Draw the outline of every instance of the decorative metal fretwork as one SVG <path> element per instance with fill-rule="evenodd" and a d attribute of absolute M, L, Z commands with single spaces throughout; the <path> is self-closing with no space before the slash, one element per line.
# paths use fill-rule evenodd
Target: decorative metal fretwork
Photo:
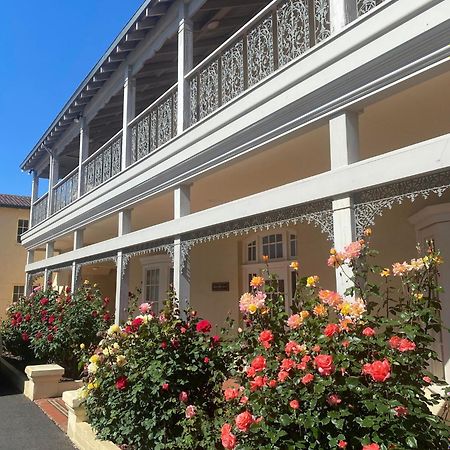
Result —
<path fill-rule="evenodd" d="M 122 133 L 120 132 L 99 149 L 84 162 L 82 171 L 83 175 L 83 193 L 87 193 L 111 178 L 115 175 L 120 172 L 121 168 L 122 140 Z"/>
<path fill-rule="evenodd" d="M 45 194 L 40 198 L 33 204 L 32 219 L 32 226 L 35 226 L 43 221 L 47 218 L 48 202 L 48 194 Z"/>
<path fill-rule="evenodd" d="M 250 87 L 265 78 L 274 71 L 274 58 L 273 25 L 272 16 L 269 16 L 251 30 L 249 32 L 247 36 L 247 51 L 248 59 L 247 63 L 248 77 L 248 83 Z"/>
<path fill-rule="evenodd" d="M 396 204 L 401 205 L 405 199 L 413 202 L 420 197 L 426 199 L 432 194 L 441 197 L 446 190 L 450 188 L 450 171 L 447 171 L 407 180 L 392 184 L 387 185 L 364 191 L 355 195 L 355 203 L 354 207 L 355 213 L 356 231 L 358 236 L 362 236 L 364 229 L 375 224 L 375 220 L 377 216 L 382 216 L 385 209 L 390 209 Z"/>
<path fill-rule="evenodd" d="M 273 3 L 269 9 L 264 10 L 238 32 L 234 39 L 212 54 L 187 76 L 190 93 L 190 125 L 194 124 L 204 118 L 248 89 L 267 77 L 280 67 L 285 65 L 330 35 L 330 11 L 329 0 L 280 0 Z"/>
<path fill-rule="evenodd" d="M 311 224 L 320 228 L 322 232 L 326 235 L 328 240 L 333 241 L 333 221 L 332 204 L 331 200 L 322 200 L 317 202 L 285 208 L 270 212 L 265 214 L 257 215 L 218 225 L 213 227 L 196 231 L 183 236 L 183 240 L 187 245 L 192 246 L 198 244 L 231 237 L 244 235 L 254 232 L 268 230 L 301 223 Z"/>
<path fill-rule="evenodd" d="M 241 39 L 223 53 L 221 57 L 222 104 L 225 104 L 244 91 L 244 75 L 243 52 L 244 45 L 242 39 Z"/>
<path fill-rule="evenodd" d="M 129 124 L 131 141 L 131 161 L 135 162 L 143 158 L 173 138 L 177 133 L 177 94 L 178 96 L 177 86 L 174 86 L 165 93 Z"/>
<path fill-rule="evenodd" d="M 279 65 L 282 66 L 304 53 L 310 46 L 309 8 L 307 2 L 303 1 L 289 1 L 281 4 L 277 11 L 277 28 L 278 50 L 278 57 Z"/>
<path fill-rule="evenodd" d="M 377 5 L 381 4 L 384 0 L 357 0 L 357 5 L 358 15 L 360 16 L 366 13 L 377 6 Z"/>
<path fill-rule="evenodd" d="M 53 199 L 52 212 L 54 213 L 62 209 L 73 202 L 78 198 L 78 167 L 68 175 L 56 185 L 53 189 Z"/>
<path fill-rule="evenodd" d="M 147 254 L 158 253 L 167 253 L 172 261 L 174 260 L 174 247 L 173 240 L 171 241 L 163 240 L 165 241 L 159 241 L 148 244 L 139 249 L 135 249 L 131 251 L 124 252 L 123 255 L 122 278 L 124 275 L 131 258 L 138 256 L 142 256 Z"/>

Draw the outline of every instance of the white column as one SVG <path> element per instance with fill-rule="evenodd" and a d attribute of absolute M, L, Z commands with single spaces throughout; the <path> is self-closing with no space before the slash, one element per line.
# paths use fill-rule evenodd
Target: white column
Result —
<path fill-rule="evenodd" d="M 122 149 L 121 170 L 123 170 L 131 163 L 131 153 L 130 136 L 128 124 L 135 116 L 135 105 L 136 87 L 135 80 L 132 75 L 132 66 L 126 66 L 124 77 L 123 100 L 123 124 L 122 145 Z"/>
<path fill-rule="evenodd" d="M 39 185 L 39 177 L 36 171 L 34 169 L 32 172 L 32 184 L 31 195 L 30 216 L 30 226 L 34 225 L 33 224 L 33 214 L 34 208 L 33 206 L 37 199 L 38 199 Z"/>
<path fill-rule="evenodd" d="M 441 252 L 444 262 L 440 268 L 439 284 L 443 287 L 443 292 L 440 293 L 441 307 L 441 319 L 445 328 L 440 335 L 435 336 L 436 340 L 434 348 L 443 363 L 435 362 L 431 365 L 431 371 L 437 376 L 441 378 L 445 378 L 446 382 L 450 383 L 450 339 L 447 329 L 450 328 L 450 203 L 428 206 L 408 219 L 415 226 L 417 241 L 425 248 L 425 244 L 427 240 L 434 240 L 436 248 Z"/>
<path fill-rule="evenodd" d="M 71 281 L 71 291 L 74 292 L 78 288 L 79 282 L 79 274 L 76 261 L 74 261 L 72 262 Z"/>
<path fill-rule="evenodd" d="M 59 179 L 59 163 L 58 159 L 54 156 L 50 155 L 49 181 L 48 193 L 47 218 L 51 215 L 53 211 L 52 207 L 53 203 L 53 188 L 57 183 Z"/>
<path fill-rule="evenodd" d="M 180 12 L 178 34 L 178 87 L 177 134 L 181 134 L 189 125 L 189 114 L 190 110 L 189 105 L 189 86 L 185 79 L 185 75 L 193 68 L 193 22 L 188 18 L 186 12 L 188 6 L 181 2 L 180 7 Z"/>
<path fill-rule="evenodd" d="M 349 23 L 357 18 L 357 4 L 356 0 L 330 0 L 330 15 L 331 33 L 333 34 L 338 32 L 342 29 Z"/>
<path fill-rule="evenodd" d="M 82 248 L 84 245 L 84 229 L 79 229 L 74 231 L 74 237 L 73 235 L 74 240 L 73 245 L 73 250 L 76 250 Z"/>
<path fill-rule="evenodd" d="M 182 314 L 189 307 L 190 291 L 189 266 L 188 268 L 189 260 L 183 262 L 184 256 L 188 259 L 188 255 L 183 256 L 183 254 L 180 237 L 178 235 L 174 240 L 174 259 L 173 263 L 174 267 L 174 289 L 179 301 L 180 310 Z M 190 214 L 190 184 L 177 187 L 174 191 L 174 219 Z"/>
<path fill-rule="evenodd" d="M 24 292 L 25 290 L 25 295 L 27 296 L 31 293 L 32 289 L 32 284 L 31 282 L 32 278 L 28 272 L 26 272 L 25 277 L 25 287 Z M 35 251 L 34 250 L 30 250 L 28 251 L 27 252 L 27 256 L 26 265 L 30 264 L 34 262 L 35 255 Z"/>
<path fill-rule="evenodd" d="M 129 268 L 126 264 L 125 258 L 122 251 L 119 251 L 117 255 L 116 270 L 116 287 L 115 310 L 115 323 L 121 323 L 127 319 L 128 298 L 129 290 Z M 131 231 L 131 210 L 124 210 L 119 213 L 118 218 L 118 236 L 123 236 Z"/>
<path fill-rule="evenodd" d="M 83 187 L 84 183 L 83 176 L 83 167 L 82 165 L 83 161 L 87 159 L 89 155 L 89 127 L 84 117 L 80 117 L 80 131 L 79 152 L 78 175 L 78 189 L 77 194 L 79 199 L 83 193 Z"/>
<path fill-rule="evenodd" d="M 129 270 L 127 266 L 125 269 L 125 259 L 122 251 L 119 251 L 117 255 L 116 270 L 116 287 L 115 310 L 115 323 L 119 324 L 123 322 L 127 319 L 128 295 L 129 291 Z"/>
<path fill-rule="evenodd" d="M 359 142 L 358 119 L 357 113 L 351 112 L 345 112 L 329 120 L 330 140 L 330 150 L 331 170 L 348 165 L 358 160 L 359 154 Z M 354 214 L 353 201 L 351 196 L 344 197 L 333 199 L 333 217 L 334 247 L 339 251 L 343 250 L 344 246 L 348 244 L 356 239 L 355 217 Z M 344 271 L 341 269 L 336 269 L 336 291 L 343 295 L 347 288 L 351 286 L 349 278 L 353 275 L 347 266 Z"/>

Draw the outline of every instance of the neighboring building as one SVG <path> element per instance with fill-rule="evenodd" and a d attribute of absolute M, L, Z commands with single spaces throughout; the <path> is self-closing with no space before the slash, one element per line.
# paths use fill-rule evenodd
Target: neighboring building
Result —
<path fill-rule="evenodd" d="M 381 251 L 380 265 L 415 257 L 415 243 L 433 237 L 448 262 L 450 256 L 450 0 L 146 0 L 22 163 L 22 169 L 33 171 L 32 227 L 22 239 L 28 251 L 28 289 L 37 275 L 65 274 L 73 286 L 88 277 L 116 299 L 117 318 L 123 317 L 129 289 L 142 288 L 142 299 L 160 302 L 172 281 L 183 305 L 187 302 L 218 324 L 228 313 L 239 318 L 237 301 L 250 276 L 263 268 L 262 256 L 268 254 L 288 301 L 292 293 L 291 260 L 300 259 L 302 274 L 319 274 L 323 285 L 343 291 L 343 279 L 324 266 L 330 245 L 340 247 L 360 235 L 365 226 L 374 225 L 373 245 Z M 450 263 L 443 265 L 443 320 L 450 326 Z M 443 355 L 446 379 L 450 381 L 450 342 L 446 333 L 437 349 Z M 37 199 L 39 178 L 49 178 L 50 192 Z M 46 258 L 36 261 L 36 251 L 46 249 Z M 444 365 L 435 366 L 435 373 L 444 377 Z"/>
<path fill-rule="evenodd" d="M 0 259 L 1 263 L 0 278 L 0 319 L 4 318 L 7 306 L 24 294 L 24 286 L 25 278 L 24 265 L 26 262 L 26 250 L 21 244 L 21 236 L 29 229 L 30 197 L 4 194 L 0 194 Z"/>

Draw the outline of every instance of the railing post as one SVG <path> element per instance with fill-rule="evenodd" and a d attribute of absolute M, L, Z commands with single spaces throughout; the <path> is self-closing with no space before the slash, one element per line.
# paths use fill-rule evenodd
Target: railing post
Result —
<path fill-rule="evenodd" d="M 53 188 L 57 184 L 59 177 L 59 162 L 57 158 L 51 153 L 50 158 L 49 180 L 48 193 L 47 216 L 48 218 L 53 212 L 54 191 Z"/>
<path fill-rule="evenodd" d="M 31 292 L 32 290 L 32 275 L 27 272 L 26 271 L 25 278 L 25 287 L 24 292 L 27 297 Z M 35 254 L 35 250 L 30 250 L 28 251 L 27 252 L 27 259 L 26 261 L 27 265 L 32 263 L 34 262 Z"/>
<path fill-rule="evenodd" d="M 78 181 L 77 198 L 80 198 L 83 194 L 83 187 L 84 183 L 83 174 L 83 163 L 85 159 L 89 156 L 89 127 L 84 117 L 80 117 L 80 133 L 79 152 L 78 175 Z"/>
<path fill-rule="evenodd" d="M 193 68 L 193 23 L 187 16 L 187 5 L 181 3 L 179 20 L 178 37 L 178 89 L 177 130 L 177 134 L 181 134 L 189 125 L 190 120 L 190 101 L 189 84 L 185 77 L 185 75 Z"/>
<path fill-rule="evenodd" d="M 130 165 L 131 159 L 131 134 L 128 125 L 135 115 L 135 101 L 136 87 L 135 80 L 132 75 L 132 66 L 126 66 L 124 77 L 123 100 L 123 124 L 122 145 L 121 166 L 121 170 L 123 170 Z"/>
<path fill-rule="evenodd" d="M 34 226 L 34 204 L 38 198 L 39 184 L 39 177 L 36 171 L 34 169 L 32 172 L 32 187 L 31 192 L 30 213 L 30 226 Z"/>
<path fill-rule="evenodd" d="M 349 23 L 353 21 L 357 18 L 357 0 L 330 0 L 330 17 L 331 33 L 334 34 L 338 32 L 342 29 Z"/>

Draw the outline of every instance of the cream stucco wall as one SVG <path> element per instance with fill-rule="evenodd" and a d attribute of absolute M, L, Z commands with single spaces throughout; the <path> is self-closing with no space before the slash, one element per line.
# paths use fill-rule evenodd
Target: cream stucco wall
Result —
<path fill-rule="evenodd" d="M 24 268 L 26 263 L 26 249 L 17 241 L 18 219 L 29 219 L 29 210 L 25 209 L 0 207 L 0 228 L 1 232 L 0 239 L 0 259 L 1 263 L 0 278 L 0 318 L 5 317 L 5 310 L 12 300 L 14 286 L 24 286 L 25 278 Z"/>

